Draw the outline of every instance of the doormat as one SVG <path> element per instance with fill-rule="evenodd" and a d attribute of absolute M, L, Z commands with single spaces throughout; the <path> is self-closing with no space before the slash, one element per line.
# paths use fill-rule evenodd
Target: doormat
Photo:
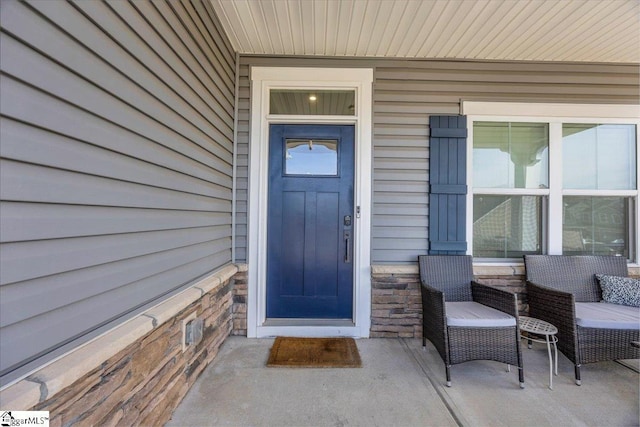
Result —
<path fill-rule="evenodd" d="M 286 337 L 276 337 L 267 363 L 268 367 L 316 368 L 352 368 L 361 367 L 361 360 L 354 338 L 308 338 Z"/>

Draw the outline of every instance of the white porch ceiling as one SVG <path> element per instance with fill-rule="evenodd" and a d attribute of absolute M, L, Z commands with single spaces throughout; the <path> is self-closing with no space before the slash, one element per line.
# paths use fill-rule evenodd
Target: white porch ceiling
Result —
<path fill-rule="evenodd" d="M 575 61 L 625 63 L 640 63 L 640 0 L 210 0 L 235 50 L 242 54 L 285 55 L 308 55 L 350 57 L 433 58 L 491 60 Z"/>

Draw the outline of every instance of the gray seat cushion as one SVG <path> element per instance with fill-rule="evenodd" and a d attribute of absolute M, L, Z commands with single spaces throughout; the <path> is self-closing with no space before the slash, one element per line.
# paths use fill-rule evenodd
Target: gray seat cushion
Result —
<path fill-rule="evenodd" d="M 611 329 L 624 329 L 633 330 L 640 329 L 640 308 L 602 302 L 597 303 L 575 303 L 576 313 L 576 324 L 581 327 Z"/>
<path fill-rule="evenodd" d="M 463 302 L 445 302 L 446 318 L 447 326 L 476 327 L 507 327 L 516 325 L 516 318 L 500 311 L 476 302 L 465 301 Z"/>

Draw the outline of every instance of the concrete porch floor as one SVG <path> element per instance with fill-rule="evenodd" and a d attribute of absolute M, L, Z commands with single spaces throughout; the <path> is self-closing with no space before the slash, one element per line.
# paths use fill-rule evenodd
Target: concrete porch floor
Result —
<path fill-rule="evenodd" d="M 573 365 L 560 353 L 558 375 L 553 378 L 553 391 L 548 388 L 549 368 L 545 344 L 535 344 L 531 350 L 523 344 L 526 389 L 519 389 L 517 369 L 506 370 L 506 365 L 488 361 L 467 362 L 452 367 L 452 388 L 444 385 L 444 365 L 430 342 L 424 352 L 418 339 L 368 339 L 356 340 L 364 367 L 353 369 L 293 369 L 264 367 L 274 339 L 251 339 L 231 336 L 223 345 L 217 358 L 203 373 L 175 411 L 167 426 L 390 426 L 640 426 L 639 374 L 621 363 L 607 362 L 585 365 L 582 369 L 582 387 L 574 384 Z M 624 362 L 638 370 L 638 360 Z"/>

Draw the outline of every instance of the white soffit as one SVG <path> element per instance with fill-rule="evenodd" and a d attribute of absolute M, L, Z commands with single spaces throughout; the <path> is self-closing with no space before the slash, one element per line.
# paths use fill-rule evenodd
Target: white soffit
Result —
<path fill-rule="evenodd" d="M 235 50 L 241 54 L 413 58 L 435 58 L 495 60 L 570 61 L 624 63 L 640 63 L 640 0 L 210 0 Z"/>

